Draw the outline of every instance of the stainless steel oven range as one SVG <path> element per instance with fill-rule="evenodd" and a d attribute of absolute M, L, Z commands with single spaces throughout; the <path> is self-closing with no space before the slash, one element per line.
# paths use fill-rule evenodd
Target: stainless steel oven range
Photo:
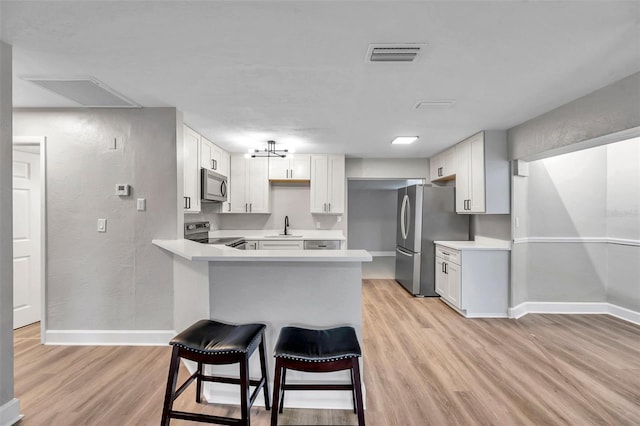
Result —
<path fill-rule="evenodd" d="M 197 222 L 185 223 L 184 228 L 184 238 L 196 242 L 204 244 L 223 244 L 229 247 L 244 250 L 246 249 L 246 240 L 242 237 L 222 237 L 210 238 L 208 234 L 210 230 L 210 223 L 206 220 L 201 222 Z"/>

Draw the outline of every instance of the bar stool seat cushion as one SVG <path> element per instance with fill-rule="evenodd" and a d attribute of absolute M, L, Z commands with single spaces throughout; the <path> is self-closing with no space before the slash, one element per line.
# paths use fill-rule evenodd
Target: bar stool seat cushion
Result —
<path fill-rule="evenodd" d="M 209 354 L 247 353 L 255 345 L 259 343 L 261 334 L 266 326 L 263 324 L 251 324 L 235 325 L 227 324 L 211 320 L 200 320 L 173 338 L 170 342 L 170 344 L 198 353 Z"/>
<path fill-rule="evenodd" d="M 310 362 L 327 362 L 357 357 L 361 356 L 362 352 L 354 329 L 347 326 L 321 330 L 315 330 L 296 327 L 282 327 L 274 352 L 275 358 L 284 358 L 301 361 Z"/>

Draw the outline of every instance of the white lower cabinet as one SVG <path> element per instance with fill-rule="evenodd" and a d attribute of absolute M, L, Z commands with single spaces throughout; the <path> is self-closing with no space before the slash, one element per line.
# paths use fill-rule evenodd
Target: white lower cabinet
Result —
<path fill-rule="evenodd" d="M 507 317 L 509 284 L 509 251 L 496 249 L 468 250 L 456 250 L 436 244 L 435 275 L 435 287 L 442 300 L 466 317 Z"/>
<path fill-rule="evenodd" d="M 258 242 L 258 250 L 303 250 L 304 244 L 303 240 L 272 240 L 263 240 Z"/>

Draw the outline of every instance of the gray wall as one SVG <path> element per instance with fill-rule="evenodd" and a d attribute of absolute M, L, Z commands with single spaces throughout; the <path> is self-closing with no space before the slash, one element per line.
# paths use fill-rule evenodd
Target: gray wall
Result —
<path fill-rule="evenodd" d="M 151 244 L 153 238 L 171 239 L 176 237 L 177 208 L 176 155 L 176 110 L 172 108 L 147 108 L 143 109 L 73 109 L 17 110 L 14 115 L 14 135 L 47 136 L 47 319 L 47 330 L 83 329 L 128 330 L 173 330 L 173 308 L 172 257 Z M 115 196 L 116 183 L 132 184 L 132 195 L 128 198 Z M 95 232 L 98 217 L 108 219 L 106 234 Z M 136 212 L 136 201 L 138 197 L 147 199 L 147 211 Z M 107 146 L 114 136 L 122 140 L 114 151 Z"/>
<path fill-rule="evenodd" d="M 371 189 L 349 189 L 348 205 L 349 213 L 348 222 L 349 234 L 348 249 L 363 249 L 371 251 L 395 251 L 397 218 L 397 190 Z"/>
<path fill-rule="evenodd" d="M 4 42 L 0 42 L 0 407 L 14 398 L 13 351 L 13 274 L 12 267 L 13 263 L 12 200 L 12 54 L 11 47 Z"/>
<path fill-rule="evenodd" d="M 525 218 L 516 229 L 516 238 L 547 238 L 543 241 L 517 245 L 518 276 L 514 278 L 514 285 L 521 287 L 516 304 L 526 301 L 569 302 L 608 302 L 634 310 L 640 310 L 640 248 L 637 244 L 640 240 L 640 138 L 535 161 L 530 163 L 530 176 L 518 182 L 516 188 L 518 199 L 516 217 Z M 552 242 L 548 238 L 579 239 L 575 242 L 569 241 Z M 620 239 L 629 242 L 635 241 L 635 245 L 620 244 Z"/>
<path fill-rule="evenodd" d="M 628 77 L 519 125 L 508 131 L 508 140 L 511 159 L 519 159 L 566 147 L 605 135 L 640 126 L 640 73 L 636 73 Z"/>

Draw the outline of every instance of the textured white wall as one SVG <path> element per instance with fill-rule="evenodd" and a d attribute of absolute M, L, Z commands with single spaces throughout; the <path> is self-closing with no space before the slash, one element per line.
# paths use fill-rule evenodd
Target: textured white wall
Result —
<path fill-rule="evenodd" d="M 572 237 L 602 237 L 606 235 L 607 164 L 606 159 L 606 147 L 599 147 L 533 162 L 530 163 L 530 171 L 528 195 L 528 235 L 535 237 L 555 236 Z"/>
<path fill-rule="evenodd" d="M 151 245 L 152 238 L 175 238 L 177 217 L 176 146 L 176 112 L 174 108 L 146 108 L 133 110 L 111 109 L 17 110 L 14 114 L 14 135 L 47 136 L 47 328 L 52 330 L 89 329 L 126 330 L 173 330 L 173 307 L 172 256 Z M 116 197 L 114 190 L 117 183 L 132 184 L 132 196 Z M 107 218 L 107 233 L 96 233 L 97 218 Z M 146 212 L 135 211 L 137 197 L 147 198 Z M 108 149 L 109 140 L 115 137 L 123 138 L 116 151 Z"/>
<path fill-rule="evenodd" d="M 346 229 L 346 215 L 326 215 L 310 213 L 310 184 L 282 183 L 271 183 L 271 214 L 204 214 L 203 217 L 216 223 L 219 229 L 269 229 L 284 230 L 284 217 L 289 216 L 290 229 L 309 229 L 340 230 L 344 233 Z M 205 209 L 215 209 L 215 207 L 205 206 Z M 320 223 L 320 228 L 316 227 L 316 223 Z"/>
<path fill-rule="evenodd" d="M 640 72 L 639 72 L 560 107 L 508 130 L 509 151 L 511 159 L 521 159 L 554 150 L 558 150 L 602 136 L 640 126 Z"/>
<path fill-rule="evenodd" d="M 635 239 L 640 241 L 640 137 L 607 146 L 607 197 L 606 201 L 607 235 L 612 238 Z"/>
<path fill-rule="evenodd" d="M 14 398 L 13 352 L 13 273 L 12 190 L 12 50 L 10 45 L 0 41 L 0 407 Z"/>
<path fill-rule="evenodd" d="M 429 158 L 423 158 L 347 158 L 345 162 L 346 178 L 395 179 L 424 179 L 429 180 Z"/>

